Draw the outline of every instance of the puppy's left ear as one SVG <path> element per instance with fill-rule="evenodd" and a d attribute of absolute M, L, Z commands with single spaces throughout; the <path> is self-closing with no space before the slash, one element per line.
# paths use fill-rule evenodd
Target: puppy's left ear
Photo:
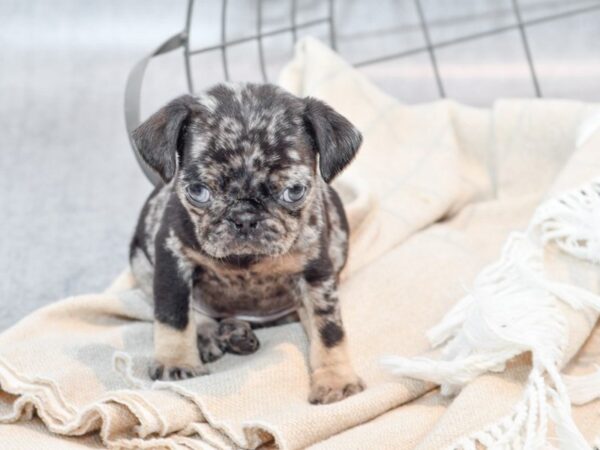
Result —
<path fill-rule="evenodd" d="M 362 135 L 348 120 L 323 102 L 311 97 L 306 98 L 305 118 L 319 154 L 319 164 L 322 177 L 328 183 L 337 175 L 352 161 L 362 142 Z"/>

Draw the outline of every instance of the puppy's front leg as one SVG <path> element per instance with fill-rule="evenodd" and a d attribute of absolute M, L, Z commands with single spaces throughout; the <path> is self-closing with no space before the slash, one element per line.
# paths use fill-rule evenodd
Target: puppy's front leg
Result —
<path fill-rule="evenodd" d="M 154 345 L 155 361 L 150 370 L 151 379 L 172 380 L 184 379 L 208 373 L 200 359 L 197 344 L 197 332 L 194 317 L 191 311 L 191 268 L 186 268 L 185 261 L 176 259 L 182 257 L 174 254 L 168 240 L 166 245 L 157 245 L 157 254 L 154 277 L 154 313 L 155 317 L 154 332 Z"/>
<path fill-rule="evenodd" d="M 323 278 L 322 276 L 306 277 L 305 290 L 303 297 L 303 308 L 299 313 L 310 342 L 311 387 L 309 401 L 314 404 L 324 404 L 336 402 L 363 390 L 365 385 L 355 373 L 348 355 L 344 329 L 342 324 L 340 307 L 337 295 L 337 286 L 333 274 Z"/>

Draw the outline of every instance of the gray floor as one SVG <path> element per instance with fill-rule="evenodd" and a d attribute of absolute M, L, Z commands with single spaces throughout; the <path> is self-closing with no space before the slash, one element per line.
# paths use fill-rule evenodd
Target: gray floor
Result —
<path fill-rule="evenodd" d="M 0 0 L 0 247 L 0 331 L 36 308 L 63 297 L 101 290 L 125 267 L 128 242 L 139 209 L 150 188 L 130 153 L 123 120 L 123 93 L 126 77 L 133 63 L 164 39 L 182 28 L 186 0 L 89 0 Z M 447 96 L 475 105 L 489 105 L 495 98 L 509 96 L 533 96 L 534 92 L 518 31 L 512 31 L 444 48 L 437 53 L 439 69 Z M 527 32 L 544 96 L 600 101 L 600 14 L 598 10 L 556 23 L 539 24 Z M 425 45 L 413 0 L 359 1 L 338 1 L 335 8 L 340 52 L 352 62 Z M 423 9 L 431 24 L 431 40 L 437 42 L 515 23 L 510 1 L 474 0 L 423 0 Z M 407 102 L 429 101 L 439 97 L 428 56 L 422 53 L 362 69 L 380 86 Z M 180 54 L 171 54 L 151 66 L 144 89 L 144 111 L 148 112 L 185 89 Z M 219 37 L 218 16 L 219 2 L 198 1 L 193 40 L 196 46 L 213 44 Z M 231 75 L 236 80 L 259 78 L 256 45 L 252 43 L 230 49 Z M 599 1 L 565 1 L 521 0 L 524 20 L 595 4 Z M 250 35 L 254 29 L 254 1 L 229 0 L 230 35 Z M 270 79 L 291 55 L 291 35 L 265 39 Z M 197 57 L 194 61 L 195 80 L 200 87 L 222 79 L 219 53 Z M 276 27 L 288 18 L 289 2 L 265 0 L 265 27 Z M 311 20 L 326 11 L 326 2 L 299 1 L 298 21 Z M 317 26 L 305 32 L 327 39 L 327 27 Z"/>

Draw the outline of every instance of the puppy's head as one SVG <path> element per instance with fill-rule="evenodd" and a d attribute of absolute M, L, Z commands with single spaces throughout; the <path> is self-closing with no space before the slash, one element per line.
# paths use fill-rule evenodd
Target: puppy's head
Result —
<path fill-rule="evenodd" d="M 134 131 L 133 139 L 143 159 L 168 183 L 172 182 L 175 191 L 189 214 L 202 250 L 210 256 L 217 258 L 244 256 L 262 257 L 285 254 L 297 239 L 312 210 L 318 207 L 322 180 L 328 183 L 352 160 L 361 142 L 361 135 L 347 120 L 321 101 L 311 98 L 298 98 L 273 85 L 229 84 L 219 85 L 196 97 L 186 95 L 176 99 L 161 109 Z"/>

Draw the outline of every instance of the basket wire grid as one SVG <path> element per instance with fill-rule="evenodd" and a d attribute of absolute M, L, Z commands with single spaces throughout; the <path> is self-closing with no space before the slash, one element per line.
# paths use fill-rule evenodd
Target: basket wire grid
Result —
<path fill-rule="evenodd" d="M 219 52 L 223 76 L 227 82 L 231 79 L 229 52 L 232 47 L 252 42 L 256 42 L 260 75 L 263 82 L 269 82 L 264 44 L 265 38 L 287 35 L 291 35 L 293 43 L 297 41 L 300 32 L 319 26 L 327 26 L 329 45 L 336 51 L 338 47 L 338 37 L 336 23 L 336 5 L 334 0 L 323 0 L 326 4 L 326 12 L 319 17 L 303 21 L 298 20 L 298 0 L 289 0 L 289 25 L 265 30 L 264 19 L 265 0 L 255 0 L 256 13 L 255 32 L 248 36 L 230 38 L 228 26 L 228 0 L 220 0 L 220 41 L 216 44 L 193 48 L 191 44 L 192 26 L 192 19 L 195 13 L 195 0 L 188 0 L 184 29 L 168 39 L 153 52 L 136 65 L 128 78 L 125 95 L 125 115 L 127 131 L 131 133 L 140 123 L 141 87 L 148 62 L 154 57 L 178 49 L 182 49 L 185 76 L 188 92 L 193 93 L 196 88 L 192 71 L 192 59 L 198 55 L 211 52 Z M 543 96 L 528 36 L 528 30 L 536 26 L 600 10 L 600 0 L 584 2 L 584 6 L 574 8 L 560 12 L 527 19 L 523 13 L 523 6 L 519 0 L 510 0 L 510 11 L 502 11 L 513 15 L 513 23 L 499 26 L 455 37 L 433 41 L 431 30 L 431 20 L 427 15 L 422 0 L 408 0 L 414 3 L 423 44 L 403 50 L 361 60 L 352 64 L 357 67 L 364 67 L 421 54 L 427 54 L 438 96 L 442 98 L 446 97 L 445 83 L 439 68 L 436 52 L 442 49 L 500 34 L 517 31 L 523 50 L 534 94 L 538 97 Z M 147 177 L 155 184 L 160 181 L 154 171 L 145 164 L 132 143 L 137 159 Z M 573 1 L 573 5 L 583 2 Z M 344 6 L 340 0 L 340 7 Z"/>

